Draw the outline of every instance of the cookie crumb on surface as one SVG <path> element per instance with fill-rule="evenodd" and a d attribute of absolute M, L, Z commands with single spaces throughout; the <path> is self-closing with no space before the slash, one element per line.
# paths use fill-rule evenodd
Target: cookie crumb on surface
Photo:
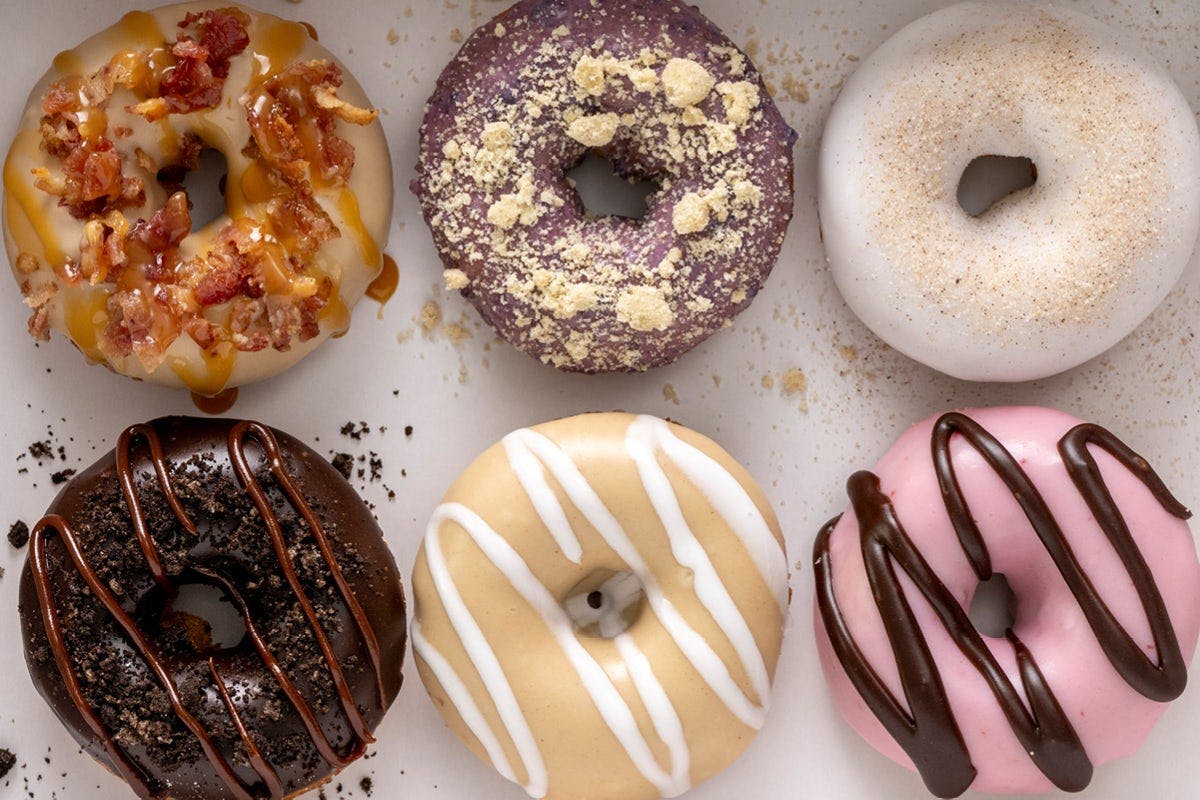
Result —
<path fill-rule="evenodd" d="M 24 521 L 18 520 L 11 525 L 7 535 L 8 540 L 11 546 L 18 549 L 22 548 L 28 543 L 30 532 L 28 525 Z"/>

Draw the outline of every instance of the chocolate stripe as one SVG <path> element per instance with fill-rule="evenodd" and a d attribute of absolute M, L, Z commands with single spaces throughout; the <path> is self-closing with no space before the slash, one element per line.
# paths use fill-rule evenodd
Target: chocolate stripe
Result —
<path fill-rule="evenodd" d="M 862 472 L 852 476 L 847 486 L 858 525 L 865 567 L 896 661 L 909 712 L 892 694 L 858 647 L 838 606 L 832 573 L 830 539 L 838 519 L 828 524 L 818 536 L 814 548 L 818 606 L 833 649 L 863 700 L 913 761 L 931 792 L 940 797 L 955 797 L 971 786 L 976 774 L 936 664 L 898 578 L 897 565 L 929 603 L 950 636 L 987 683 L 1019 741 L 1041 771 L 1059 788 L 1075 792 L 1089 785 L 1093 769 L 1084 748 L 1030 652 L 1010 630 L 1007 635 L 1017 659 L 1024 696 L 1005 675 L 965 611 L 915 548 L 874 474 Z M 1115 550 L 1136 588 L 1154 636 L 1159 661 L 1150 661 L 1116 619 L 1077 560 L 1053 514 L 1027 474 L 995 437 L 967 416 L 951 412 L 934 425 L 931 444 L 934 467 L 948 513 L 963 550 L 981 581 L 992 575 L 990 556 L 956 477 L 949 445 L 957 434 L 982 456 L 1013 494 L 1071 590 L 1112 666 L 1138 692 L 1161 703 L 1179 696 L 1186 682 L 1186 666 L 1159 590 L 1087 446 L 1099 445 L 1143 482 L 1167 511 L 1182 519 L 1189 516 L 1148 464 L 1110 433 L 1090 424 L 1076 427 L 1058 444 L 1066 468 Z"/>
<path fill-rule="evenodd" d="M 234 468 L 265 522 L 282 569 L 306 617 L 332 676 L 344 711 L 361 742 L 372 743 L 374 739 L 347 683 L 344 672 L 320 623 L 311 602 L 304 591 L 285 542 L 281 525 L 265 493 L 255 477 L 245 456 L 245 440 L 252 436 L 263 449 L 273 476 L 283 489 L 294 509 L 304 518 L 341 595 L 365 643 L 375 673 L 380 706 L 386 706 L 377 640 L 363 610 L 346 583 L 332 552 L 328 538 L 315 514 L 287 472 L 279 446 L 271 431 L 259 423 L 244 421 L 237 424 L 229 434 L 229 451 Z"/>
<path fill-rule="evenodd" d="M 286 792 L 277 772 L 265 759 L 247 730 L 219 671 L 214 658 L 210 657 L 208 661 L 211 676 L 230 717 L 246 750 L 250 764 L 268 791 L 267 800 L 282 800 L 285 796 Z"/>
<path fill-rule="evenodd" d="M 117 622 L 136 648 L 142 659 L 154 674 L 178 719 L 196 738 L 206 757 L 236 800 L 254 800 L 227 762 L 211 736 L 200 721 L 184 707 L 176 685 L 154 645 L 146 634 L 124 610 L 86 559 L 78 540 L 67 521 L 59 517 L 51 524 L 39 523 L 37 530 L 38 539 L 43 541 L 48 530 L 54 530 L 62 541 L 78 572 L 107 613 Z M 47 634 L 58 664 L 70 663 L 61 628 L 47 626 Z M 55 602 L 47 584 L 45 596 L 53 608 Z M 49 579 L 35 572 L 35 579 L 40 583 Z M 107 741 L 113 742 L 111 735 L 106 734 Z M 44 542 L 39 541 L 39 548 L 44 547 Z M 146 797 L 156 796 L 148 793 Z"/>

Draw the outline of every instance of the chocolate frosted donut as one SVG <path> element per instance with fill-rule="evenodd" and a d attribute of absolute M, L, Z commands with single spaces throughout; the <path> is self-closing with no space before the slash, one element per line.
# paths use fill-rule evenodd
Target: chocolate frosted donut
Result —
<path fill-rule="evenodd" d="M 422 125 L 418 178 L 412 183 L 446 268 L 446 287 L 461 290 L 503 338 L 544 362 L 564 370 L 581 372 L 638 371 L 668 364 L 729 323 L 757 294 L 775 263 L 791 217 L 794 132 L 784 122 L 750 60 L 694 7 L 662 0 L 524 0 L 475 32 L 440 77 Z M 565 173 L 591 152 L 608 158 L 623 177 L 656 182 L 644 220 L 589 215 Z"/>
<path fill-rule="evenodd" d="M 36 687 L 80 744 L 144 798 L 285 798 L 315 786 L 360 757 L 400 687 L 406 637 L 404 596 L 395 564 L 367 507 L 336 470 L 303 443 L 258 423 L 171 417 L 127 429 L 114 449 L 66 486 L 33 532 L 20 590 L 20 613 L 28 665 Z M 246 635 L 234 646 L 215 645 L 207 622 L 174 607 L 181 589 L 193 583 L 219 588 L 242 616 Z"/>

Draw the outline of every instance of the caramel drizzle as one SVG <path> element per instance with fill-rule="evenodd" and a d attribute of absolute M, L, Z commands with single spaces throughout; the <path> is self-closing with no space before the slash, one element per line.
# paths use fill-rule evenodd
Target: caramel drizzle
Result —
<path fill-rule="evenodd" d="M 1023 692 L 1011 683 L 965 611 L 911 542 L 874 473 L 860 472 L 849 478 L 848 491 L 858 524 L 865 568 L 896 661 L 908 710 L 894 696 L 859 649 L 838 606 L 831 567 L 830 539 L 838 518 L 826 525 L 813 545 L 818 605 L 830 642 L 853 685 L 882 724 L 908 754 L 931 792 L 941 798 L 955 797 L 968 789 L 977 775 L 930 648 L 910 606 L 895 568 L 899 567 L 928 602 L 951 637 L 987 683 L 1019 741 L 1043 774 L 1060 789 L 1079 792 L 1090 783 L 1094 766 L 1033 656 L 1011 629 L 1005 634 L 1016 656 Z M 1166 511 L 1183 520 L 1191 513 L 1176 500 L 1147 462 L 1109 432 L 1095 425 L 1078 425 L 1057 445 L 1067 471 L 1131 578 L 1151 628 L 1158 660 L 1150 659 L 1117 620 L 1078 561 L 1042 495 L 1005 446 L 965 414 L 950 413 L 937 420 L 932 437 L 933 463 L 945 505 L 963 550 L 980 581 L 992 577 L 991 557 L 957 480 L 949 448 L 953 435 L 962 436 L 985 460 L 1012 493 L 1068 585 L 1112 666 L 1132 688 L 1153 701 L 1166 702 L 1180 696 L 1186 683 L 1186 665 L 1160 591 L 1088 447 L 1093 445 L 1106 451 L 1145 485 Z"/>
<path fill-rule="evenodd" d="M 86 697 L 68 651 L 50 581 L 46 550 L 49 532 L 59 535 L 76 569 L 107 613 L 120 625 L 158 681 L 179 720 L 192 732 L 210 763 L 236 800 L 281 799 L 286 795 L 282 780 L 250 737 L 212 657 L 207 661 L 214 683 L 266 794 L 257 794 L 238 777 L 203 724 L 184 707 L 177 688 L 156 646 L 117 600 L 88 561 L 68 520 L 58 515 L 48 515 L 36 525 L 30 539 L 30 564 L 47 638 L 68 693 L 90 729 L 99 738 L 121 777 L 143 798 L 162 798 L 166 793 L 152 790 L 146 773 L 119 744 Z M 323 527 L 286 469 L 282 452 L 271 429 L 257 423 L 242 421 L 230 431 L 228 443 L 231 463 L 267 528 L 286 578 L 310 625 L 338 691 L 340 701 L 358 740 L 347 756 L 339 755 L 324 733 L 319 720 L 271 650 L 252 619 L 247 601 L 233 583 L 220 573 L 203 567 L 189 570 L 222 588 L 240 609 L 249 640 L 299 716 L 322 758 L 339 769 L 358 759 L 374 739 L 349 687 L 346 678 L 291 560 L 278 517 L 243 452 L 245 440 L 252 435 L 266 454 L 273 477 L 282 486 L 291 506 L 304 518 L 366 647 L 375 674 L 380 708 L 387 706 L 378 641 L 364 611 L 345 580 Z M 117 472 L 139 546 L 154 581 L 174 598 L 179 591 L 163 564 L 137 496 L 131 453 L 135 440 L 144 438 L 161 489 L 179 523 L 193 535 L 197 529 L 184 510 L 172 484 L 161 440 L 152 425 L 134 425 L 122 433 L 116 451 Z"/>

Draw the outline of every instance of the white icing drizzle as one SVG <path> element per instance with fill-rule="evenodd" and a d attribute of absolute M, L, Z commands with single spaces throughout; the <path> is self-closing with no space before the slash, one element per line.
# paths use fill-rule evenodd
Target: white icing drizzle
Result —
<path fill-rule="evenodd" d="M 570 500 L 593 527 L 642 582 L 652 610 L 702 677 L 734 715 L 746 725 L 757 730 L 763 725 L 766 705 L 753 703 L 741 689 L 720 657 L 702 637 L 684 619 L 666 597 L 654 575 L 621 525 L 566 453 L 547 437 L 532 430 L 524 430 L 520 440 L 540 459 L 564 490 Z M 562 510 L 558 500 L 546 484 L 546 496 L 534 502 L 535 508 L 552 504 Z M 762 656 L 756 645 L 748 663 L 742 662 L 748 674 L 754 675 L 753 662 L 762 663 Z M 765 699 L 769 692 L 769 680 L 765 691 L 760 690 L 758 682 L 754 684 L 759 697 Z M 739 656 L 744 658 L 743 650 L 737 649 Z"/>
<path fill-rule="evenodd" d="M 425 637 L 419 625 L 414 622 L 411 631 L 411 639 L 414 651 L 428 666 L 469 729 L 484 748 L 493 765 L 502 776 L 514 783 L 519 782 L 501 745 L 473 698 L 470 691 L 449 662 Z"/>
<path fill-rule="evenodd" d="M 642 415 L 630 429 L 631 436 L 636 431 L 645 432 L 649 439 L 658 445 L 672 462 L 701 493 L 738 537 L 779 604 L 780 610 L 786 615 L 789 599 L 789 579 L 786 559 L 782 555 L 779 544 L 759 509 L 741 483 L 715 460 L 697 448 L 676 436 L 664 420 Z"/>
<path fill-rule="evenodd" d="M 426 557 L 434 584 L 452 625 L 471 661 L 483 682 L 524 764 L 527 778 L 524 788 L 532 798 L 543 798 L 547 792 L 548 778 L 543 758 L 510 684 L 493 650 L 461 596 L 448 570 L 440 545 L 440 528 L 443 521 L 458 516 L 454 512 L 460 508 L 468 514 L 474 516 L 469 510 L 458 506 L 443 505 L 436 510 L 427 528 L 425 542 Z"/>
<path fill-rule="evenodd" d="M 503 444 L 512 469 L 535 508 L 539 516 L 558 544 L 565 557 L 574 563 L 580 563 L 582 556 L 582 547 L 553 491 L 546 482 L 544 468 L 530 450 L 529 436 L 537 436 L 531 431 L 521 429 L 503 438 Z"/>
<path fill-rule="evenodd" d="M 447 601 L 441 586 L 448 585 L 460 604 L 461 600 L 441 556 L 436 532 L 443 522 L 452 521 L 464 529 L 483 552 L 533 609 L 537 611 L 574 668 L 605 722 L 626 751 L 637 768 L 665 797 L 678 796 L 689 788 L 686 782 L 680 785 L 658 765 L 648 744 L 639 729 L 633 713 L 604 669 L 578 640 L 571 620 L 548 589 L 537 578 L 513 547 L 472 510 L 460 504 L 450 503 L 439 507 L 430 523 L 426 545 L 429 550 L 429 537 L 434 538 L 439 558 L 436 567 L 433 558 L 428 559 L 442 601 Z M 478 625 L 464 605 L 462 609 L 471 624 L 461 626 L 454 621 L 454 629 L 478 632 Z M 527 789 L 533 797 L 545 796 L 545 778 L 536 787 L 540 793 Z M 504 686 L 511 696 L 511 686 L 505 677 Z M 485 649 L 494 656 L 490 646 L 484 641 Z M 520 722 L 526 721 L 517 709 Z M 512 730 L 509 718 L 504 722 Z"/>
<path fill-rule="evenodd" d="M 707 554 L 687 523 L 669 478 L 658 462 L 655 453 L 655 445 L 664 438 L 661 432 L 668 424 L 656 418 L 640 416 L 629 427 L 626 436 L 626 448 L 636 464 L 647 494 L 667 533 L 676 562 L 694 572 L 694 587 L 698 598 L 730 641 L 747 671 L 764 713 L 770 690 L 770 680 L 765 662 L 747 622 L 737 607 Z"/>
<path fill-rule="evenodd" d="M 542 798 L 548 789 L 544 763 L 497 657 L 456 589 L 440 548 L 439 529 L 446 520 L 458 524 L 541 617 L 571 663 L 600 714 L 642 775 L 666 797 L 674 797 L 690 788 L 690 755 L 679 714 L 632 635 L 622 629 L 621 612 L 641 587 L 654 614 L 707 685 L 736 718 L 754 730 L 762 727 L 769 698 L 770 681 L 765 661 L 749 627 L 686 520 L 669 479 L 655 457 L 659 448 L 702 494 L 740 540 L 772 594 L 786 612 L 788 585 L 786 559 L 762 514 L 737 479 L 707 455 L 676 437 L 663 420 L 640 416 L 629 426 L 625 443 L 678 563 L 694 572 L 696 596 L 729 641 L 750 680 L 757 701 L 746 695 L 712 646 L 690 626 L 664 592 L 636 546 L 571 458 L 549 438 L 533 430 L 519 430 L 502 440 L 511 467 L 547 530 L 567 560 L 580 564 L 583 553 L 580 540 L 547 477 L 547 471 L 575 507 L 631 571 L 608 580 L 602 594 L 617 601 L 614 609 L 589 609 L 586 594 L 568 599 L 566 612 L 511 545 L 472 510 L 454 502 L 437 508 L 427 530 L 426 553 L 434 583 L 452 624 L 524 762 L 529 776 L 526 792 Z M 578 641 L 575 623 L 592 624 L 614 641 L 657 735 L 666 744 L 672 765 L 668 775 L 656 761 L 630 709 L 603 668 Z M 442 683 L 449 698 L 502 775 L 516 781 L 505 754 L 464 685 L 444 658 L 414 628 L 414 648 Z"/>

